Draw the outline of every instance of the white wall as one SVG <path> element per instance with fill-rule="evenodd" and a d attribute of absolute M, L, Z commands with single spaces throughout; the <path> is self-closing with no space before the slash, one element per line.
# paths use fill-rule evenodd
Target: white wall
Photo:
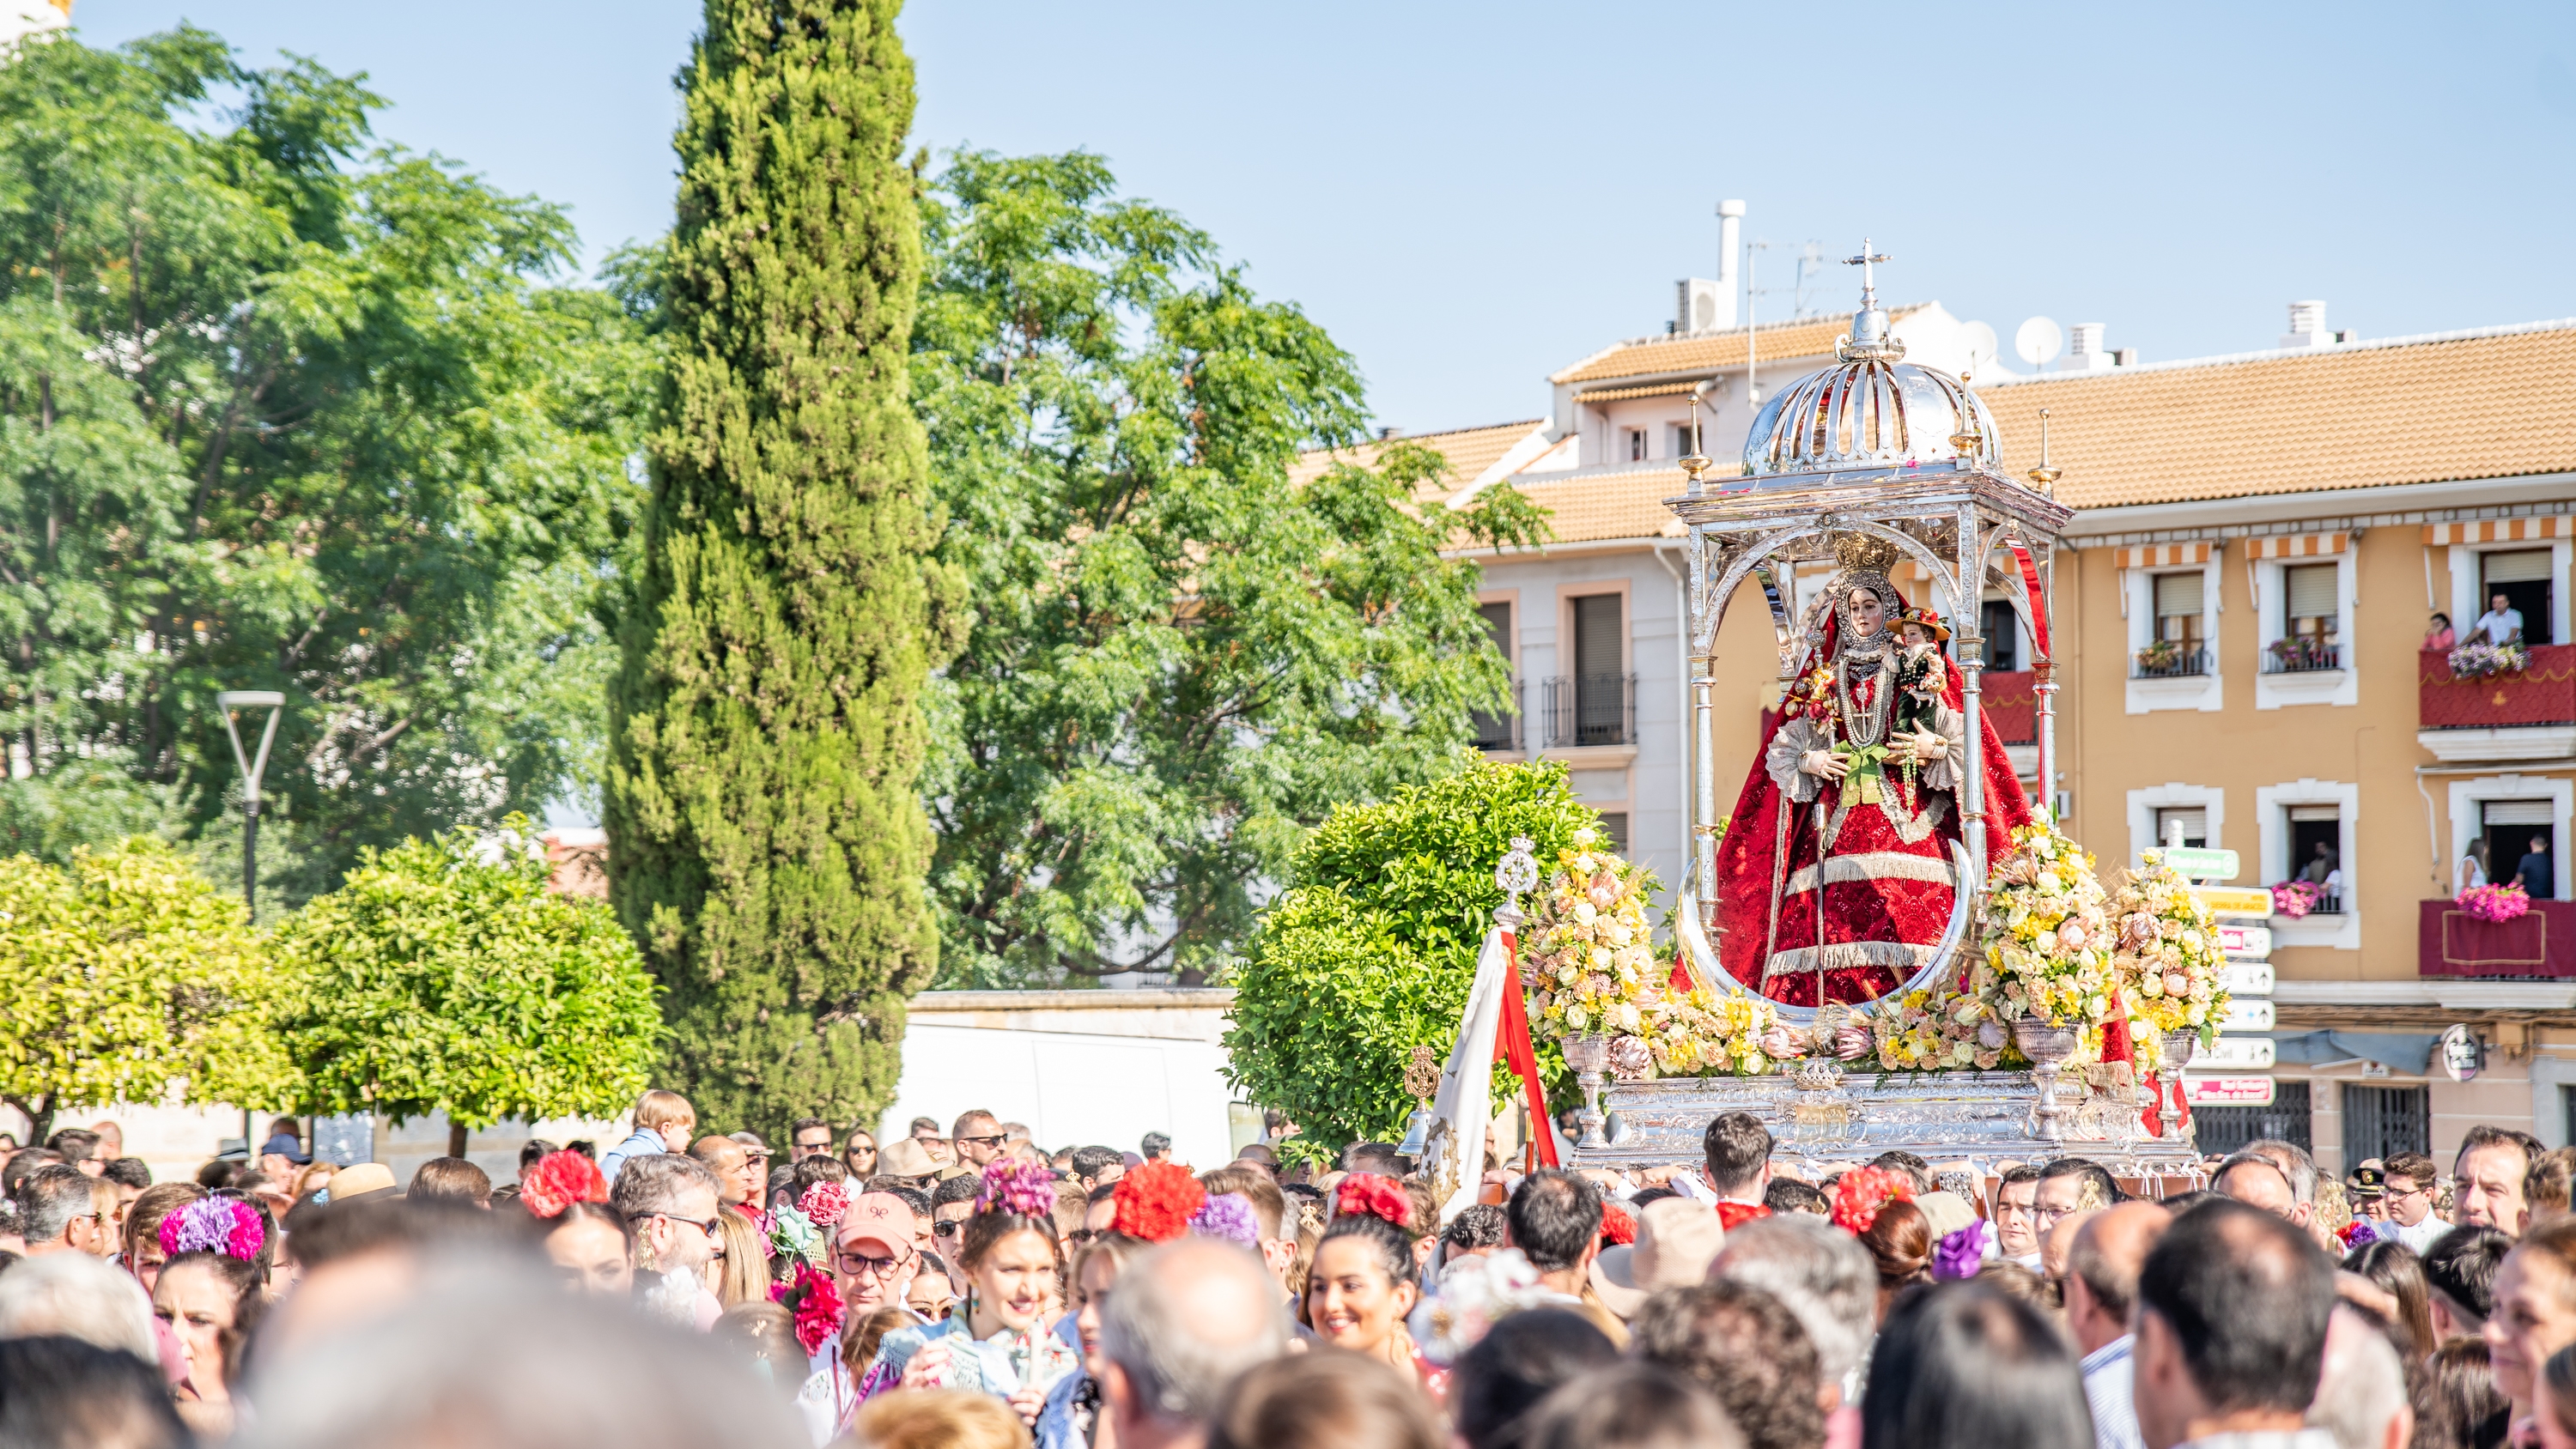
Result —
<path fill-rule="evenodd" d="M 1098 1144 L 1133 1152 L 1148 1131 L 1168 1134 L 1177 1159 L 1205 1171 L 1233 1159 L 1229 1107 L 1234 1095 L 1223 1076 L 1225 1053 L 1211 1042 L 914 1022 L 906 1034 L 903 1075 L 893 1104 L 883 1118 L 881 1141 L 900 1135 L 914 1116 L 929 1116 L 946 1128 L 964 1111 L 981 1107 L 1003 1121 L 1025 1122 L 1045 1149 Z"/>

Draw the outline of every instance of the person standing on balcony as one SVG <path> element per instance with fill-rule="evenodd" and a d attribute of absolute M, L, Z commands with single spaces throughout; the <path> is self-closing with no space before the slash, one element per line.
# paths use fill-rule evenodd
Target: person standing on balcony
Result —
<path fill-rule="evenodd" d="M 2492 596 L 2490 610 L 2477 621 L 2476 629 L 2484 634 L 2491 645 L 2499 647 L 2521 641 L 2524 628 L 2524 617 L 2512 607 L 2508 597 L 2500 591 Z"/>
<path fill-rule="evenodd" d="M 2518 863 L 2516 878 L 2530 898 L 2536 901 L 2554 899 L 2554 862 L 2550 850 L 2550 841 L 2547 836 L 2535 835 L 2530 842 L 2530 850 Z"/>
<path fill-rule="evenodd" d="M 2422 647 L 2426 651 L 2448 652 L 2457 642 L 2453 624 L 2445 612 L 2433 612 Z"/>
<path fill-rule="evenodd" d="M 2484 838 L 2473 840 L 2455 870 L 2455 897 L 2469 889 L 2486 885 L 2491 880 L 2487 864 L 2487 847 Z"/>
<path fill-rule="evenodd" d="M 2332 893 L 2328 878 L 2337 875 L 2339 861 L 2337 853 L 2331 845 L 2324 841 L 2317 841 L 2314 856 L 2299 873 L 2299 878 L 2327 889 Z"/>

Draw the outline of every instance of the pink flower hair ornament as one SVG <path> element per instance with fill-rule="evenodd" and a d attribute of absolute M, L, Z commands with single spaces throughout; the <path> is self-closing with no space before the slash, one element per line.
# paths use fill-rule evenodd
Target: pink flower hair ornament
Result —
<path fill-rule="evenodd" d="M 828 1229 L 837 1225 L 847 1211 L 851 1198 L 846 1184 L 837 1181 L 823 1180 L 812 1183 L 797 1200 L 796 1206 L 801 1214 L 817 1227 Z"/>
<path fill-rule="evenodd" d="M 258 1212 L 245 1202 L 232 1198 L 204 1197 L 187 1203 L 161 1221 L 158 1237 L 165 1254 L 173 1258 L 187 1252 L 216 1252 L 245 1262 L 256 1258 L 265 1241 L 265 1230 Z"/>
<path fill-rule="evenodd" d="M 997 1208 L 1023 1216 L 1044 1218 L 1052 1215 L 1057 1196 L 1053 1172 L 1045 1165 L 1015 1157 L 1003 1157 L 984 1167 L 983 1185 L 976 1201 L 975 1211 L 980 1214 Z"/>

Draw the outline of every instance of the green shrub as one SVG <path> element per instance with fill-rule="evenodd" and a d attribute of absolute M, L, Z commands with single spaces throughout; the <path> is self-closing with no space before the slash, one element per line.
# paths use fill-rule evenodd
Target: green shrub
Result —
<path fill-rule="evenodd" d="M 1382 803 L 1336 808 L 1294 856 L 1290 888 L 1270 911 L 1249 961 L 1234 978 L 1238 993 L 1226 1041 L 1231 1079 L 1255 1102 L 1284 1111 L 1315 1147 L 1338 1149 L 1355 1140 L 1394 1140 L 1413 1107 L 1402 1080 L 1414 1046 L 1428 1045 L 1445 1060 L 1453 1046 L 1483 938 L 1503 897 L 1492 876 L 1513 835 L 1529 835 L 1543 864 L 1599 817 L 1572 795 L 1561 762 L 1515 765 L 1479 763 L 1440 782 L 1403 789 Z M 1571 1101 L 1571 1079 L 1553 1045 L 1541 1045 L 1538 1058 L 1553 1101 Z M 1492 1090 L 1497 1111 L 1520 1094 L 1519 1078 L 1498 1064 Z"/>

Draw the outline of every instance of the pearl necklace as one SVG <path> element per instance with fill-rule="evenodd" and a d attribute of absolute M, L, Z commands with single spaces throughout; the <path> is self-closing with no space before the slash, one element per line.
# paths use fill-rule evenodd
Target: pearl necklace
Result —
<path fill-rule="evenodd" d="M 1840 703 L 1851 741 L 1856 747 L 1867 748 L 1881 743 L 1888 721 L 1888 691 L 1884 677 L 1877 681 L 1880 687 L 1872 691 L 1870 702 L 1865 709 L 1854 704 L 1851 687 L 1851 675 L 1856 661 L 1848 657 L 1838 662 L 1836 680 Z M 1871 660 L 1882 676 L 1886 668 L 1883 651 Z"/>

